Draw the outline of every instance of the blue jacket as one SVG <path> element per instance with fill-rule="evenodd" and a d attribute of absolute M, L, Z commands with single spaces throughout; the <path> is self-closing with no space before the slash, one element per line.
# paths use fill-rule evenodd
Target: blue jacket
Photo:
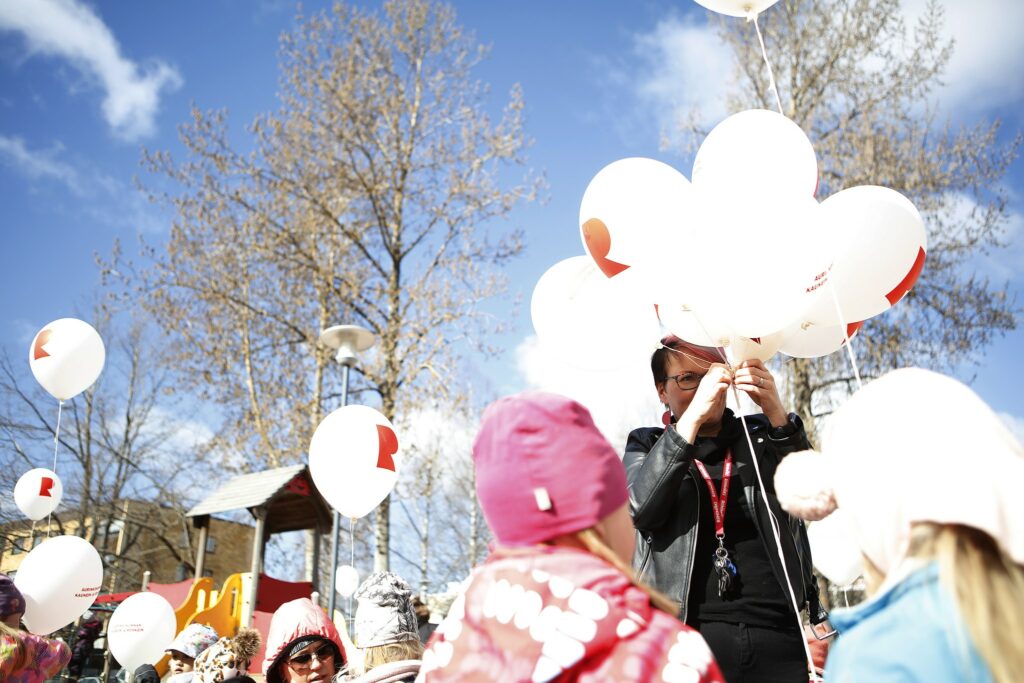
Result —
<path fill-rule="evenodd" d="M 884 592 L 853 608 L 833 610 L 831 618 L 840 635 L 832 647 L 827 660 L 824 679 L 828 683 L 876 683 L 914 681 L 937 683 L 966 681 L 983 683 L 992 681 L 991 673 L 975 648 L 960 616 L 953 597 L 940 583 L 937 563 L 933 562 L 913 572 Z"/>

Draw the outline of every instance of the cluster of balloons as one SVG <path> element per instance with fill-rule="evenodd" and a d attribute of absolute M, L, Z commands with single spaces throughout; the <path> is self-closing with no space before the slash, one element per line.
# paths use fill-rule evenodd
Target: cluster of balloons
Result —
<path fill-rule="evenodd" d="M 345 517 L 360 518 L 372 511 L 390 492 L 396 484 L 402 461 L 398 438 L 391 422 L 377 410 L 363 405 L 350 405 L 334 410 L 320 423 L 315 431 L 309 447 L 309 460 L 310 472 L 317 488 L 331 506 Z"/>
<path fill-rule="evenodd" d="M 671 166 L 649 158 L 626 158 L 608 165 L 592 179 L 582 199 L 579 219 L 581 236 L 592 266 L 557 264 L 540 279 L 532 301 L 532 315 L 539 338 L 577 357 L 583 333 L 592 347 L 599 340 L 604 359 L 639 333 L 647 335 L 657 322 L 681 338 L 699 345 L 722 347 L 737 360 L 757 357 L 764 361 L 779 351 L 795 357 L 819 357 L 838 350 L 866 319 L 886 311 L 909 291 L 923 268 L 926 246 L 925 224 L 915 206 L 899 193 L 885 187 L 863 186 L 844 189 L 819 203 L 815 198 L 819 179 L 813 145 L 797 124 L 778 113 L 757 109 L 734 114 L 714 128 L 697 151 L 691 181 Z"/>
<path fill-rule="evenodd" d="M 103 576 L 102 562 L 96 549 L 84 539 L 74 536 L 57 536 L 46 540 L 31 550 L 19 566 L 15 582 L 27 601 L 23 622 L 32 633 L 45 635 L 65 626 L 88 609 L 99 592 Z M 32 373 L 43 388 L 62 403 L 91 387 L 103 369 L 105 354 L 103 342 L 94 328 L 82 320 L 63 318 L 47 324 L 34 336 L 29 349 L 29 362 Z M 35 468 L 20 476 L 13 493 L 16 505 L 28 519 L 36 521 L 48 516 L 59 506 L 63 495 L 63 485 L 57 473 L 47 468 Z"/>

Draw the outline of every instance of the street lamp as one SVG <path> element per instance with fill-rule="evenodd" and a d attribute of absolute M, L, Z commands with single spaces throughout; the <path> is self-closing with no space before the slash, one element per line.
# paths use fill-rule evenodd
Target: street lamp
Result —
<path fill-rule="evenodd" d="M 347 404 L 350 368 L 356 363 L 356 353 L 368 350 L 375 344 L 375 337 L 369 330 L 355 325 L 336 325 L 322 331 L 319 338 L 322 343 L 331 348 L 336 350 L 335 359 L 343 367 L 342 408 Z M 336 600 L 336 579 L 338 563 L 338 540 L 340 524 L 340 513 L 333 509 L 331 540 L 331 567 L 328 594 L 328 614 L 333 622 Z"/>

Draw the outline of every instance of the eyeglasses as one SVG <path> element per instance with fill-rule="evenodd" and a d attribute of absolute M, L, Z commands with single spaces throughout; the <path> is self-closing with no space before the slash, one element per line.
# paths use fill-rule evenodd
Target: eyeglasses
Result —
<path fill-rule="evenodd" d="M 705 375 L 691 372 L 688 372 L 676 375 L 667 376 L 665 380 L 674 380 L 678 388 L 683 391 L 687 391 L 696 389 Z"/>
<path fill-rule="evenodd" d="M 323 663 L 328 660 L 333 660 L 334 654 L 334 650 L 330 644 L 325 644 L 314 651 L 309 651 L 295 656 L 289 659 L 288 663 L 290 667 L 296 670 L 302 670 L 311 667 L 312 658 L 316 657 L 317 661 Z"/>

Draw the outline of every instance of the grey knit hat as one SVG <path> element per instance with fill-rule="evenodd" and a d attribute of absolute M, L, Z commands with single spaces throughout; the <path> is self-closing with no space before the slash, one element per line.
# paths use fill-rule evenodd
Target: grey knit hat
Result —
<path fill-rule="evenodd" d="M 355 644 L 362 649 L 411 640 L 419 640 L 417 621 L 412 603 L 412 592 L 408 583 L 396 574 L 385 571 L 371 574 L 360 586 L 355 594 L 358 604 L 355 616 Z"/>

